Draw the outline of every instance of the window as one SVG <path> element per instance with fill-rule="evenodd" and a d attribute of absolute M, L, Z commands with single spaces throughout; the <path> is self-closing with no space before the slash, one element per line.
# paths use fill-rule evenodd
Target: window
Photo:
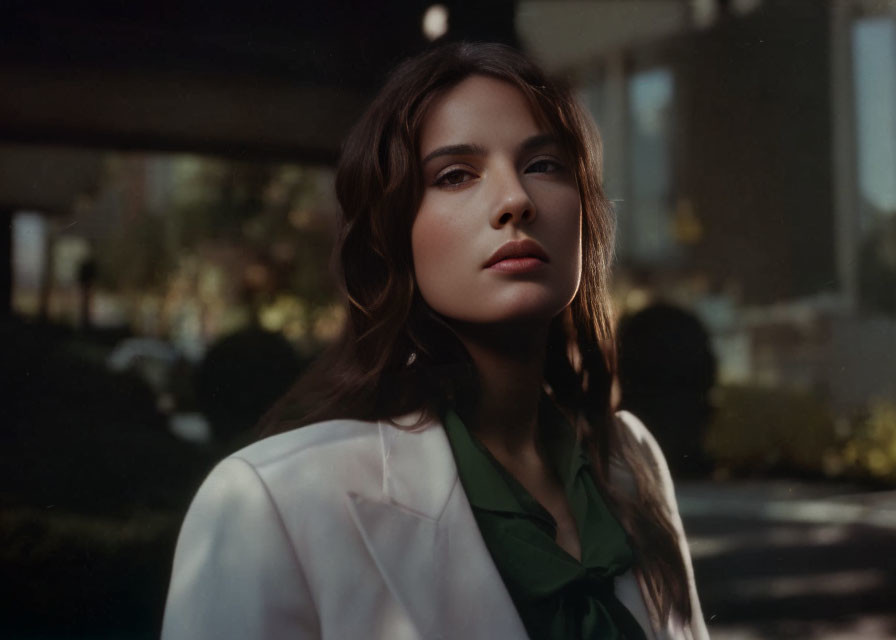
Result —
<path fill-rule="evenodd" d="M 884 15 L 860 17 L 852 25 L 852 48 L 856 121 L 859 236 L 858 284 L 860 304 L 867 309 L 896 316 L 896 18 Z"/>
<path fill-rule="evenodd" d="M 628 144 L 628 196 L 624 206 L 620 208 L 619 230 L 621 252 L 628 258 L 640 264 L 653 264 L 666 261 L 677 254 L 672 225 L 673 192 L 672 157 L 672 136 L 673 76 L 669 70 L 660 68 L 636 72 L 628 78 L 627 94 L 628 108 L 627 128 Z"/>
<path fill-rule="evenodd" d="M 858 172 L 862 229 L 866 231 L 875 224 L 877 218 L 896 215 L 896 18 L 878 16 L 858 19 L 853 26 L 853 51 L 858 149 Z"/>

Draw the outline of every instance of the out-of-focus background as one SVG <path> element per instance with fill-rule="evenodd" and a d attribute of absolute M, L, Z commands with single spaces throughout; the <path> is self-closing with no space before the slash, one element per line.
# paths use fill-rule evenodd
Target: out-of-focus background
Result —
<path fill-rule="evenodd" d="M 149 638 L 157 636 L 177 527 L 193 491 L 215 460 L 251 439 L 250 426 L 339 329 L 343 311 L 328 268 L 338 209 L 331 189 L 340 142 L 394 63 L 438 40 L 496 40 L 515 44 L 573 83 L 602 130 L 606 188 L 619 216 L 615 297 L 620 317 L 621 403 L 642 417 L 662 442 L 675 477 L 707 620 L 714 638 L 896 638 L 896 3 L 879 0 L 503 0 L 275 2 L 240 7 L 170 3 L 5 2 L 0 27 L 0 609 L 0 636 L 30 638 Z"/>

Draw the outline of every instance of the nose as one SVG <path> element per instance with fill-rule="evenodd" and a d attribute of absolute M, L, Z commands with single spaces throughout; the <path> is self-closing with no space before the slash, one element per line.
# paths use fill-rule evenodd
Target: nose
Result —
<path fill-rule="evenodd" d="M 509 224 L 515 224 L 528 223 L 534 220 L 536 216 L 535 204 L 522 183 L 515 169 L 509 169 L 495 174 L 495 202 L 490 219 L 490 223 L 493 228 L 497 229 Z"/>

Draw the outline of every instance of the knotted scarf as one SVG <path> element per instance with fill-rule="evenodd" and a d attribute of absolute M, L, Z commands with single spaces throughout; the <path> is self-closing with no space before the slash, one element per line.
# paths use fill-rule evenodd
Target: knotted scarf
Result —
<path fill-rule="evenodd" d="M 468 430 L 455 412 L 447 411 L 443 421 L 454 455 L 460 479 L 487 547 L 530 637 L 539 640 L 646 640 L 642 628 L 629 611 L 614 595 L 614 579 L 633 565 L 633 554 L 624 530 L 608 509 L 595 484 L 589 469 L 590 461 L 577 442 L 572 428 L 558 411 L 541 411 L 542 428 L 549 429 L 553 437 L 545 450 L 547 460 L 563 484 L 570 508 L 577 525 L 581 549 L 581 560 L 577 560 L 556 543 L 556 521 Z"/>

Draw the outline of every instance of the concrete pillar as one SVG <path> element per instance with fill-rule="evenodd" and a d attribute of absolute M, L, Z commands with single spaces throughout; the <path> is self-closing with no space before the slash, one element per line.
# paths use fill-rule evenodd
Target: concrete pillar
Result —
<path fill-rule="evenodd" d="M 858 289 L 858 276 L 857 271 L 859 236 L 856 122 L 851 32 L 852 20 L 856 12 L 855 4 L 844 2 L 832 2 L 830 6 L 831 32 L 831 84 L 832 116 L 831 121 L 834 206 L 836 230 L 836 255 L 839 290 L 844 308 L 853 313 L 857 307 Z"/>

